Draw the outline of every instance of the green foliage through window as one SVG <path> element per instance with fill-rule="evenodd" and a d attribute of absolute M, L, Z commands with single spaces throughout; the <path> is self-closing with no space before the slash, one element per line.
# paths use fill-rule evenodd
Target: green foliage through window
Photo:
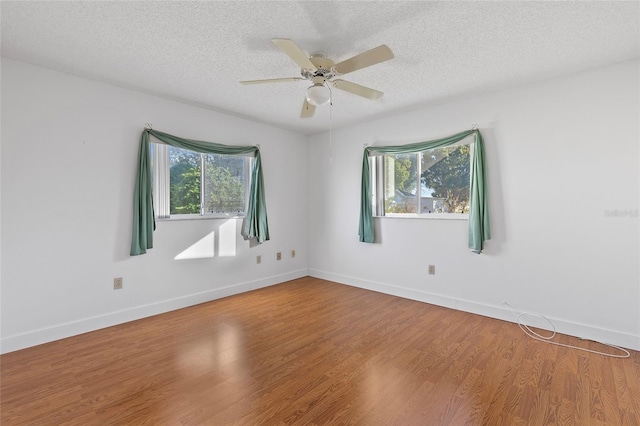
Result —
<path fill-rule="evenodd" d="M 233 156 L 214 154 L 209 154 L 205 156 L 205 212 L 209 213 L 232 212 L 236 213 L 244 211 L 245 201 L 245 188 L 244 184 L 245 170 L 245 161 L 244 157 Z"/>
<path fill-rule="evenodd" d="M 442 199 L 444 204 L 443 211 L 450 213 L 469 213 L 470 167 L 470 145 L 462 145 L 437 149 L 424 152 L 422 156 L 422 166 L 421 183 L 428 188 L 433 189 L 431 197 Z"/>
<path fill-rule="evenodd" d="M 433 149 L 428 151 L 405 154 L 385 155 L 379 165 L 384 170 L 378 170 L 378 175 L 383 177 L 378 183 L 380 192 L 378 198 L 383 204 L 384 211 L 378 214 L 392 213 L 396 214 L 469 213 L 469 202 L 471 161 L 471 145 L 466 144 Z"/>
<path fill-rule="evenodd" d="M 244 212 L 246 187 L 247 166 L 245 157 L 240 156 L 216 154 L 201 154 L 179 148 L 169 147 L 169 154 L 170 214 L 233 213 Z"/>

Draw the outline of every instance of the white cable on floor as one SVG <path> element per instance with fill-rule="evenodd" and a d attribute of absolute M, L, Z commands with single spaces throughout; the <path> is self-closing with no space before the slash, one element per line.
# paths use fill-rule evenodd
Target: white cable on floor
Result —
<path fill-rule="evenodd" d="M 625 353 L 625 355 L 610 354 L 602 352 L 579 347 L 560 343 L 551 341 L 550 339 L 554 338 L 557 333 L 554 325 L 548 318 L 541 314 L 535 313 L 522 312 L 518 315 L 517 310 L 506 302 L 502 302 L 508 307 L 509 307 L 516 317 L 516 321 L 521 330 L 530 337 L 536 340 L 555 345 L 580 350 L 609 357 L 620 358 L 630 358 L 630 352 L 623 348 L 611 344 L 595 341 L 601 344 L 621 351 Z M 535 332 L 526 324 L 522 320 L 523 317 L 528 315 L 531 316 L 537 316 L 542 318 L 548 322 L 553 330 L 551 336 L 543 336 Z"/>

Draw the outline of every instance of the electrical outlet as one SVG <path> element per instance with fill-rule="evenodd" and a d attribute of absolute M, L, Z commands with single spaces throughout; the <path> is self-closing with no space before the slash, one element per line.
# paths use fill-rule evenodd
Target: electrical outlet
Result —
<path fill-rule="evenodd" d="M 435 275 L 435 265 L 429 265 L 428 270 L 429 275 Z"/>
<path fill-rule="evenodd" d="M 294 258 L 295 258 L 296 254 L 295 250 L 291 250 L 291 257 Z"/>
<path fill-rule="evenodd" d="M 114 278 L 113 288 L 116 290 L 118 289 L 122 289 L 123 287 L 123 278 L 121 277 L 116 277 L 118 278 Z"/>
<path fill-rule="evenodd" d="M 276 256 L 278 261 L 281 260 L 282 256 L 282 253 L 281 252 L 277 252 L 277 256 Z"/>
<path fill-rule="evenodd" d="M 256 258 L 256 262 L 257 264 L 261 264 L 261 255 L 258 255 Z"/>

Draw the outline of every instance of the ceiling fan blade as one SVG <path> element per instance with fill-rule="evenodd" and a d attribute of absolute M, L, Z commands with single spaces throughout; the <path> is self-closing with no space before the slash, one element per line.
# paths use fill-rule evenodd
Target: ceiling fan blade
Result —
<path fill-rule="evenodd" d="M 305 97 L 302 108 L 300 117 L 303 118 L 308 118 L 313 116 L 315 112 L 315 106 L 311 104 L 309 104 L 306 98 L 307 97 Z"/>
<path fill-rule="evenodd" d="M 345 74 L 379 63 L 389 60 L 394 58 L 394 54 L 387 45 L 382 45 L 377 47 L 334 65 L 333 69 L 340 74 Z"/>
<path fill-rule="evenodd" d="M 288 78 L 264 79 L 260 80 L 240 81 L 240 83 L 246 85 L 255 84 L 270 83 L 285 82 L 303 80 L 305 79 L 301 77 L 290 77 Z"/>
<path fill-rule="evenodd" d="M 307 55 L 290 39 L 272 39 L 271 41 L 286 54 L 299 66 L 302 68 L 313 70 L 316 70 L 317 68 L 309 59 Z"/>
<path fill-rule="evenodd" d="M 370 99 L 376 100 L 382 97 L 384 93 L 361 85 L 347 81 L 339 79 L 332 81 L 333 86 L 339 89 L 361 96 Z"/>

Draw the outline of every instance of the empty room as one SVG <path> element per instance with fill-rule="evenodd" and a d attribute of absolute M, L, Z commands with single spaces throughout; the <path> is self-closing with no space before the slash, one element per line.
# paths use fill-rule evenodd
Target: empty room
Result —
<path fill-rule="evenodd" d="M 1 48 L 0 163 L 0 424 L 17 425 L 640 425 L 640 1 L 537 2 L 363 1 L 0 1 Z"/>

